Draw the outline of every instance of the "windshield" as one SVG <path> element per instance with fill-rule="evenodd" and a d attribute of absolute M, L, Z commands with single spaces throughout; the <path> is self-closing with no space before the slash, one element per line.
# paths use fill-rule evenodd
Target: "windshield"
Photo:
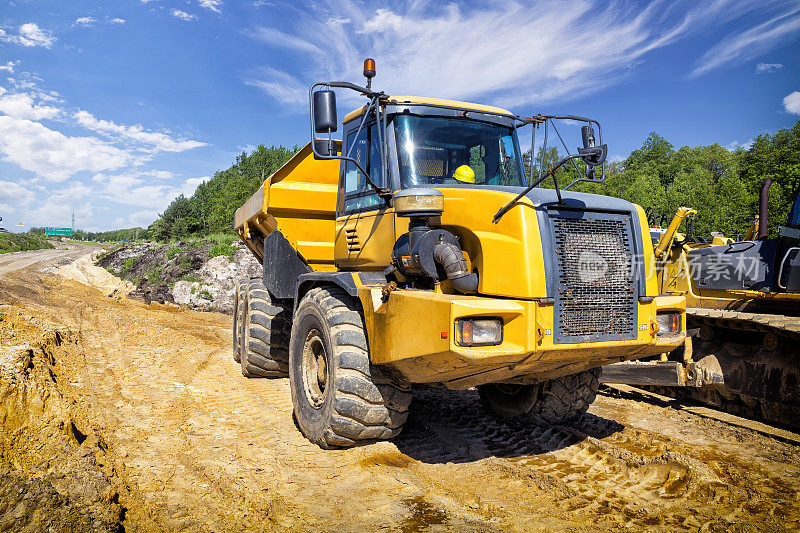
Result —
<path fill-rule="evenodd" d="M 498 185 L 525 186 L 517 148 L 515 130 L 510 127 L 465 119 L 400 115 L 394 120 L 401 185 L 405 188 L 434 184 Z"/>

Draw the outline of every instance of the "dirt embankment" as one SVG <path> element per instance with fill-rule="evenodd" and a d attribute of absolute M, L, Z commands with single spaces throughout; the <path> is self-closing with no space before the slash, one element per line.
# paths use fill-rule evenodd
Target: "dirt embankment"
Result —
<path fill-rule="evenodd" d="M 0 310 L 0 414 L 0 531 L 119 531 L 125 511 L 118 503 L 118 494 L 113 484 L 102 470 L 105 463 L 105 443 L 90 427 L 72 417 L 71 402 L 62 392 L 59 381 L 65 378 L 57 362 L 75 349 L 76 336 L 68 330 L 60 330 L 32 317 L 23 315 L 14 307 L 3 305 Z"/>
<path fill-rule="evenodd" d="M 538 429 L 522 428 L 494 420 L 481 405 L 476 392 L 416 388 L 408 423 L 397 439 L 344 450 L 323 451 L 305 440 L 293 424 L 291 398 L 287 379 L 244 379 L 231 356 L 230 317 L 127 299 L 116 294 L 105 273 L 87 265 L 82 282 L 29 269 L 0 278 L 0 300 L 10 302 L 3 316 L 13 334 L 2 335 L 3 353 L 20 352 L 1 381 L 9 398 L 35 398 L 30 388 L 47 391 L 49 409 L 40 408 L 39 400 L 13 403 L 15 414 L 1 417 L 3 434 L 15 436 L 2 446 L 5 469 L 13 469 L 16 493 L 35 501 L 51 501 L 38 516 L 26 511 L 13 527 L 59 524 L 62 515 L 75 516 L 75 529 L 84 529 L 89 516 L 99 529 L 119 518 L 126 531 L 356 530 L 421 531 L 457 530 L 462 531 L 797 531 L 800 527 L 800 448 L 791 441 L 779 441 L 756 432 L 630 396 L 601 393 L 589 412 L 574 424 Z M 28 373 L 25 350 L 38 344 L 50 347 Z M 69 467 L 82 452 L 91 460 L 79 468 Z M 85 488 L 82 478 L 96 479 L 96 489 Z M 9 505 L 0 515 L 0 522 L 13 513 Z M 57 330 L 62 340 L 46 340 Z M 54 453 L 54 443 L 65 451 Z"/>
<path fill-rule="evenodd" d="M 182 241 L 163 245 L 155 244 L 129 244 L 102 256 L 96 264 L 134 285 L 131 296 L 147 303 L 173 303 L 204 311 L 216 311 L 232 314 L 235 289 L 234 280 L 242 277 L 261 276 L 261 266 L 241 242 L 226 240 L 208 240 Z"/>

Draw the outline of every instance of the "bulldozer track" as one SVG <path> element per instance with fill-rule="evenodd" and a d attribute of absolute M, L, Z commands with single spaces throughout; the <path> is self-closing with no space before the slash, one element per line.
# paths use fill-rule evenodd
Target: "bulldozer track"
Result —
<path fill-rule="evenodd" d="M 112 298 L 84 284 L 29 272 L 0 279 L 0 295 L 29 319 L 3 315 L 0 324 L 14 323 L 20 331 L 36 331 L 54 324 L 78 339 L 57 353 L 53 376 L 70 405 L 72 419 L 85 432 L 99 435 L 104 451 L 84 442 L 83 453 L 98 453 L 126 508 L 124 528 L 139 531 L 206 530 L 388 530 L 413 531 L 442 528 L 471 531 L 655 529 L 660 530 L 792 530 L 800 525 L 796 494 L 800 491 L 800 455 L 797 447 L 749 431 L 645 401 L 600 393 L 588 412 L 571 424 L 539 428 L 524 427 L 494 419 L 483 407 L 476 391 L 451 391 L 425 387 L 414 388 L 407 425 L 396 439 L 340 450 L 322 450 L 304 438 L 293 423 L 289 379 L 254 380 L 243 378 L 231 356 L 230 317 Z"/>
<path fill-rule="evenodd" d="M 790 339 L 800 340 L 800 317 L 780 315 L 755 313 L 726 310 L 722 310 L 695 308 L 687 308 L 687 318 L 704 324 L 729 328 L 737 328 L 752 331 L 771 332 L 783 335 Z"/>
<path fill-rule="evenodd" d="M 697 361 L 708 355 L 714 355 L 721 363 L 726 382 L 725 386 L 687 387 L 657 387 L 657 392 L 685 400 L 692 400 L 716 407 L 734 415 L 762 420 L 794 429 L 800 429 L 800 396 L 796 390 L 797 384 L 800 380 L 800 351 L 798 343 L 800 339 L 800 317 L 725 310 L 690 308 L 686 310 L 688 328 L 705 326 L 711 328 L 713 338 L 705 341 L 698 339 L 694 342 L 693 358 Z"/>

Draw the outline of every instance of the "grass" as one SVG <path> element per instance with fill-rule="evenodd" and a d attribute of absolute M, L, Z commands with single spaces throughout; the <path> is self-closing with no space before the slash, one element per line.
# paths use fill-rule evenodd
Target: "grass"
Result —
<path fill-rule="evenodd" d="M 130 271 L 133 266 L 134 266 L 136 259 L 134 258 L 130 258 L 126 260 L 121 269 L 119 275 L 120 278 L 125 278 Z"/>
<path fill-rule="evenodd" d="M 172 259 L 181 252 L 181 248 L 176 245 L 174 245 L 168 249 L 166 253 L 167 260 L 168 259 Z"/>
<path fill-rule="evenodd" d="M 160 281 L 160 278 L 163 267 L 156 267 L 145 273 L 145 277 L 149 285 L 153 285 L 155 282 Z"/>
<path fill-rule="evenodd" d="M 51 249 L 55 247 L 47 239 L 40 235 L 25 233 L 0 233 L 0 254 L 5 253 L 42 249 Z"/>
<path fill-rule="evenodd" d="M 220 256 L 226 256 L 230 259 L 234 255 L 235 250 L 230 244 L 226 244 L 221 242 L 219 242 L 212 245 L 209 249 L 209 258 Z"/>
<path fill-rule="evenodd" d="M 199 296 L 202 298 L 210 301 L 213 300 L 213 295 L 206 289 L 204 288 L 199 291 Z"/>

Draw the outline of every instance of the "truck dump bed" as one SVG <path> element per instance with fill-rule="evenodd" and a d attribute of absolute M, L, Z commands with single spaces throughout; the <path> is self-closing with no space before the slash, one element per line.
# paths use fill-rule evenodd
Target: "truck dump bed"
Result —
<path fill-rule="evenodd" d="M 264 182 L 260 187 L 235 214 L 235 231 L 259 260 L 263 260 L 263 239 L 275 229 L 279 230 L 307 264 L 317 271 L 335 271 L 334 256 L 335 219 L 339 170 L 339 160 L 314 160 L 310 142 Z"/>

